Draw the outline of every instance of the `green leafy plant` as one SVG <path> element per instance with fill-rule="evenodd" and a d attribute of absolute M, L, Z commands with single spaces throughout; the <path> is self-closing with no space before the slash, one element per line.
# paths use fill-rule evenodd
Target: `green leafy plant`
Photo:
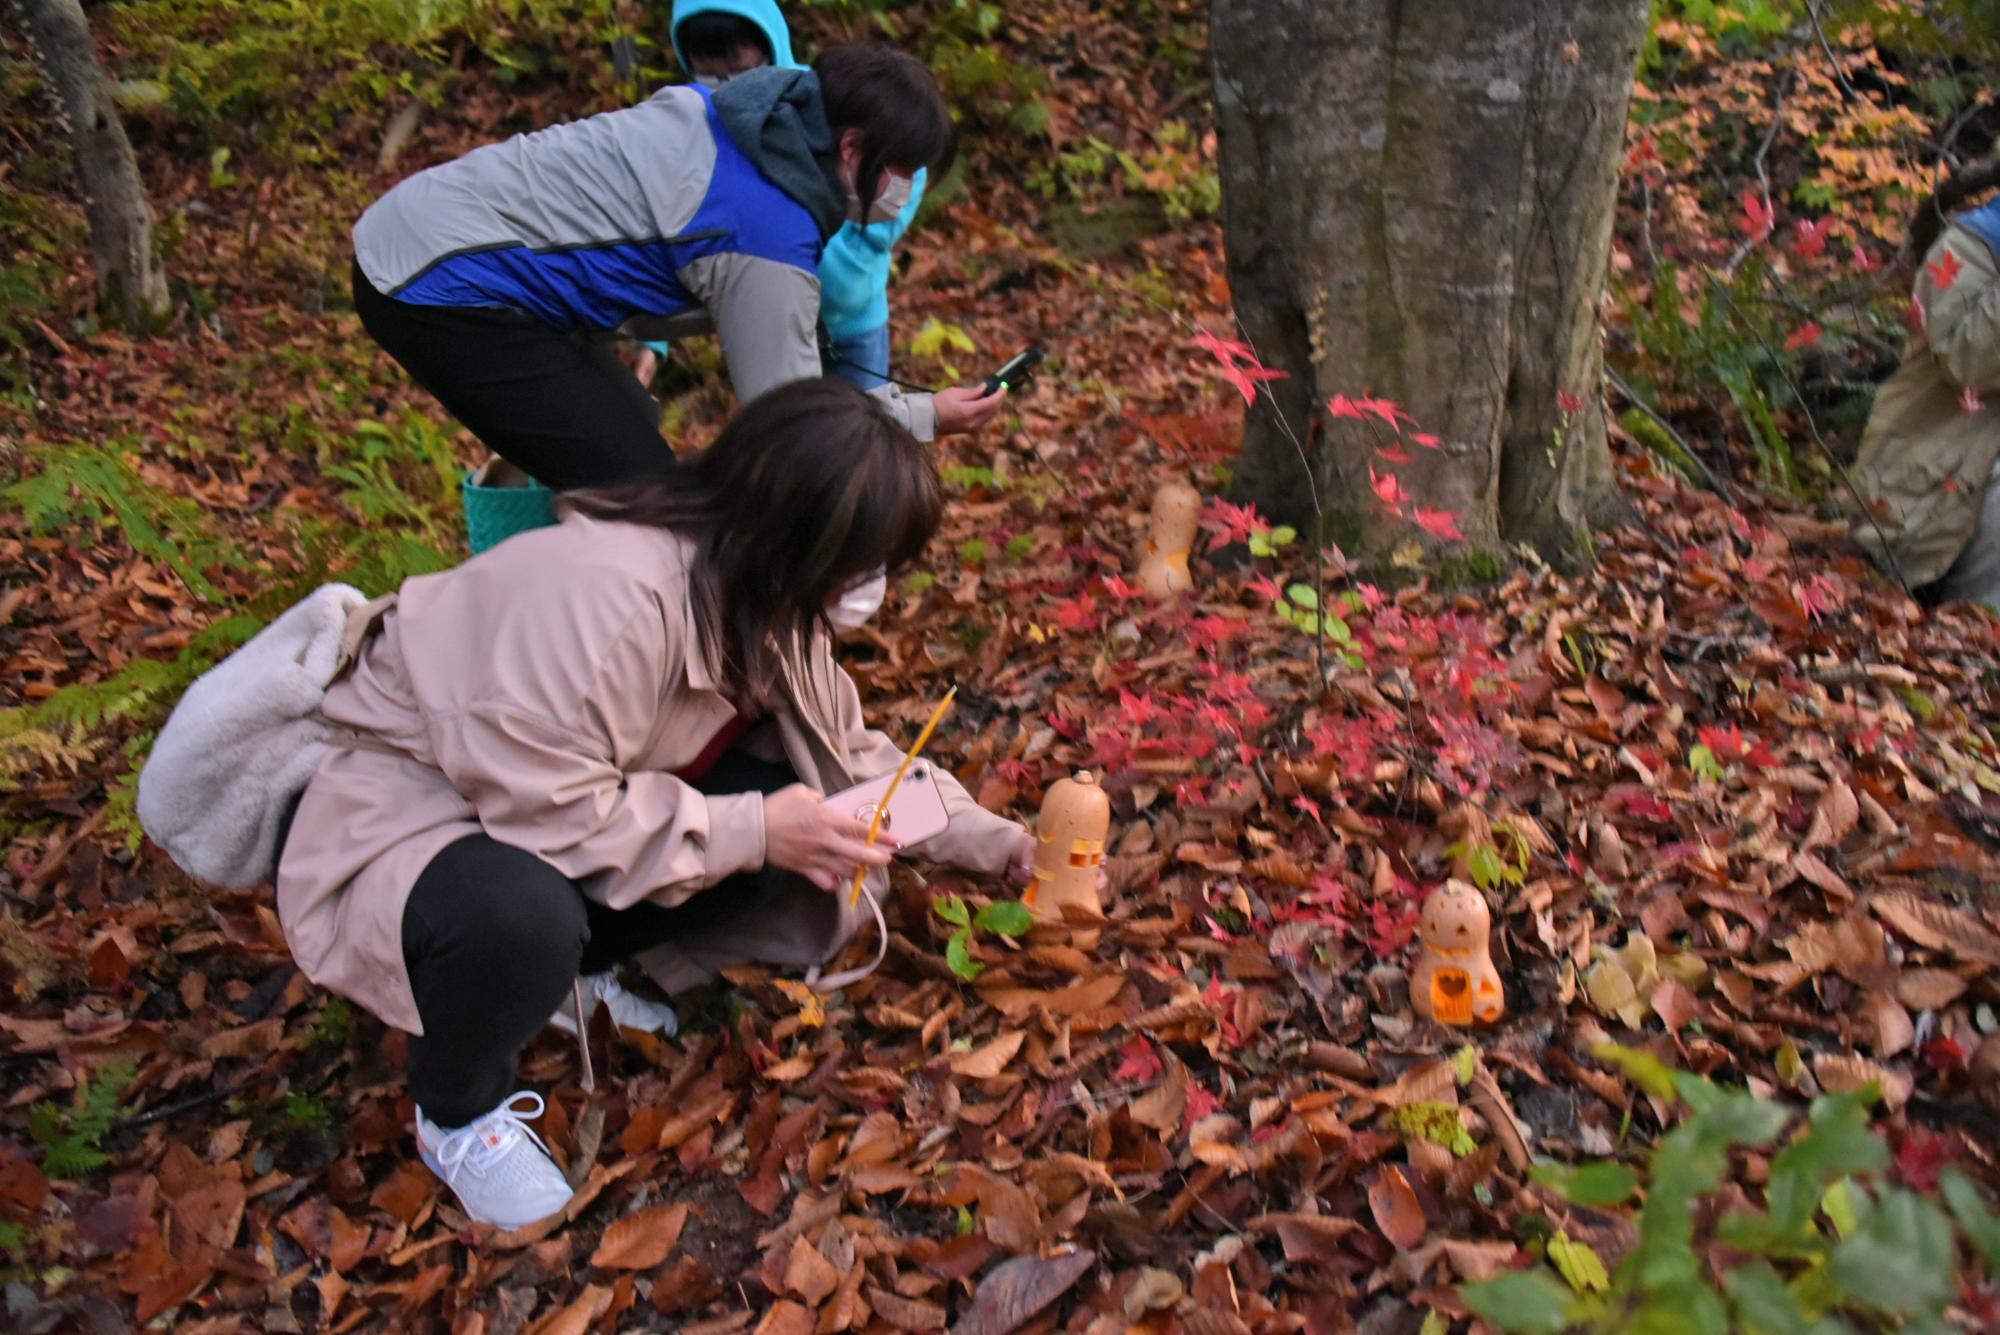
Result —
<path fill-rule="evenodd" d="M 138 554 L 174 571 L 197 597 L 212 601 L 223 600 L 205 571 L 219 563 L 241 563 L 247 559 L 230 544 L 212 534 L 198 502 L 172 494 L 142 477 L 133 463 L 134 449 L 125 442 L 92 442 L 52 447 L 30 452 L 39 470 L 0 491 L 0 503 L 18 510 L 36 533 L 72 532 L 80 527 L 115 527 Z"/>
<path fill-rule="evenodd" d="M 970 951 L 975 932 L 984 931 L 1011 938 L 1024 934 L 1033 924 L 1033 914 L 1026 906 L 1016 901 L 996 901 L 983 906 L 974 913 L 960 895 L 934 897 L 933 910 L 939 918 L 956 928 L 947 941 L 946 960 L 953 973 L 967 981 L 975 980 L 986 967 L 972 959 Z"/>
<path fill-rule="evenodd" d="M 111 1161 L 100 1147 L 116 1121 L 124 1095 L 136 1077 L 136 1064 L 121 1057 L 80 1078 L 67 1106 L 46 1099 L 29 1110 L 30 1133 L 41 1149 L 41 1167 L 51 1178 L 78 1179 Z"/>
<path fill-rule="evenodd" d="M 1949 1169 L 1941 1180 L 1941 1199 L 1884 1181 L 1890 1153 L 1868 1121 L 1878 1090 L 1821 1095 L 1769 1160 L 1760 1209 L 1715 1210 L 1731 1180 L 1735 1151 L 1770 1147 L 1794 1124 L 1794 1109 L 1666 1066 L 1644 1052 L 1606 1044 L 1597 1053 L 1647 1094 L 1686 1113 L 1652 1150 L 1643 1174 L 1618 1163 L 1536 1167 L 1534 1179 L 1573 1204 L 1600 1209 L 1622 1205 L 1644 1186 L 1645 1200 L 1633 1217 L 1638 1241 L 1610 1271 L 1588 1246 L 1556 1230 L 1542 1249 L 1551 1267 L 1516 1272 L 1460 1290 L 1468 1307 L 1505 1332 L 1765 1332 L 1776 1335 L 1847 1331 L 1846 1316 L 1875 1329 L 1943 1331 L 1946 1306 L 1959 1295 L 1958 1239 L 1968 1240 L 1991 1274 L 2000 1271 L 2000 1222 L 1972 1183 Z M 1697 1221 L 1718 1215 L 1711 1237 L 1697 1238 Z"/>
<path fill-rule="evenodd" d="M 286 1122 L 299 1129 L 311 1131 L 323 1131 L 331 1127 L 334 1116 L 324 1100 L 296 1091 L 290 1091 L 284 1096 L 283 1115 Z"/>
<path fill-rule="evenodd" d="M 1532 851 L 1524 834 L 1515 825 L 1497 821 L 1492 827 L 1493 841 L 1457 841 L 1445 850 L 1448 858 L 1463 858 L 1474 882 L 1481 890 L 1494 891 L 1505 885 L 1520 886 L 1524 883 L 1532 858 Z"/>
<path fill-rule="evenodd" d="M 351 1007 L 344 999 L 336 996 L 329 999 L 320 1016 L 304 1037 L 305 1046 L 344 1046 L 349 1036 L 352 1016 Z"/>

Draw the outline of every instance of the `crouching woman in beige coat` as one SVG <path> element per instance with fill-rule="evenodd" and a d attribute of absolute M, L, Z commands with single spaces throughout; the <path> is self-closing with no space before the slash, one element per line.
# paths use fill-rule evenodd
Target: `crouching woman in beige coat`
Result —
<path fill-rule="evenodd" d="M 894 770 L 900 748 L 864 724 L 855 685 L 834 660 L 827 609 L 858 583 L 917 557 L 940 520 L 941 484 L 917 441 L 866 394 L 832 379 L 784 386 L 747 406 L 710 449 L 666 474 L 573 498 L 562 523 L 512 538 L 457 569 L 409 581 L 352 671 L 328 692 L 322 712 L 354 744 L 334 750 L 305 790 L 282 847 L 278 911 L 293 952 L 307 975 L 412 1034 L 408 1075 L 420 1152 L 475 1219 L 511 1228 L 559 1210 L 569 1189 L 527 1125 L 541 1099 L 515 1087 L 517 1054 L 584 974 L 636 957 L 669 989 L 746 959 L 813 967 L 836 955 L 869 916 L 843 890 L 856 865 L 882 868 L 893 845 L 868 847 L 865 827 L 820 805 L 821 796 Z M 940 770 L 950 829 L 909 851 L 977 872 L 1027 878 L 1034 841 L 1019 825 L 985 811 Z"/>

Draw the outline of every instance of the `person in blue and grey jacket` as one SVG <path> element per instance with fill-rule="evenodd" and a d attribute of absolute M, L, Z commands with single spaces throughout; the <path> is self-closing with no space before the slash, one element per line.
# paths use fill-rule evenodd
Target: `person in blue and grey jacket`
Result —
<path fill-rule="evenodd" d="M 753 68 L 713 90 L 700 85 L 668 88 L 638 106 L 515 137 L 409 177 L 370 207 L 355 228 L 354 302 L 368 333 L 496 454 L 554 490 L 608 485 L 657 471 L 672 462 L 653 401 L 613 352 L 609 336 L 664 337 L 715 331 L 738 396 L 744 403 L 775 386 L 820 375 L 821 266 L 826 245 L 849 222 L 893 221 L 903 212 L 916 172 L 947 165 L 955 148 L 952 121 L 934 77 L 914 58 L 881 43 L 831 46 L 811 68 Z M 997 414 L 1005 394 L 962 385 L 933 395 L 905 394 L 886 384 L 875 390 L 896 419 L 920 439 L 977 428 Z"/>
<path fill-rule="evenodd" d="M 928 172 L 920 169 L 909 182 L 908 199 L 894 217 L 884 221 L 848 221 L 827 245 L 820 262 L 821 316 L 829 341 L 823 360 L 826 373 L 843 377 L 865 389 L 880 389 L 889 373 L 890 353 L 888 287 L 894 246 L 909 229 L 922 203 Z M 762 67 L 803 68 L 794 57 L 789 30 L 774 0 L 674 0 L 670 31 L 672 46 L 682 66 L 697 83 L 716 89 L 738 74 Z"/>

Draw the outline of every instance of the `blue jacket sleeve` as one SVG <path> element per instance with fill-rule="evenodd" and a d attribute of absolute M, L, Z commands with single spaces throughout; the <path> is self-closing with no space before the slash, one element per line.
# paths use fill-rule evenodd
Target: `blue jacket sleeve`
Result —
<path fill-rule="evenodd" d="M 819 264 L 822 316 L 830 337 L 838 343 L 885 326 L 888 321 L 887 288 L 894 244 L 906 233 L 922 204 L 928 173 L 920 169 L 914 178 L 911 199 L 895 219 L 865 226 L 849 222 L 827 243 Z"/>

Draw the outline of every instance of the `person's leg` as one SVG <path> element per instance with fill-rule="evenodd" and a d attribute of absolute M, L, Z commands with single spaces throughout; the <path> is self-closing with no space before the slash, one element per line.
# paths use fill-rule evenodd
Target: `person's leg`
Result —
<path fill-rule="evenodd" d="M 830 345 L 828 355 L 823 358 L 823 368 L 827 374 L 843 378 L 863 389 L 871 391 L 887 383 L 890 355 L 890 338 L 888 325 Z"/>
<path fill-rule="evenodd" d="M 443 849 L 419 876 L 406 907 L 402 926 L 405 958 L 425 1033 L 411 1039 L 407 1088 L 425 1118 L 443 1128 L 460 1128 L 495 1109 L 515 1087 L 519 1051 L 545 1023 L 576 977 L 589 932 L 583 897 L 568 879 L 533 854 L 473 834 Z"/>
<path fill-rule="evenodd" d="M 453 415 L 496 453 L 555 490 L 608 485 L 670 468 L 675 457 L 658 430 L 659 407 L 606 343 L 548 326 L 522 313 L 502 310 L 417 306 L 378 293 L 356 266 L 353 277 L 355 307 L 368 333 Z"/>

